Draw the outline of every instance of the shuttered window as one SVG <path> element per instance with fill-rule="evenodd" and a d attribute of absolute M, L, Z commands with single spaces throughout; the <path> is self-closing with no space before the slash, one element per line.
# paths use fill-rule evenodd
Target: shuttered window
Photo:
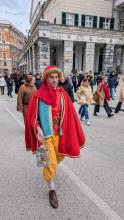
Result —
<path fill-rule="evenodd" d="M 97 28 L 97 16 L 92 16 L 82 15 L 82 17 L 81 26 L 83 27 L 94 28 L 92 27 Z"/>
<path fill-rule="evenodd" d="M 72 13 L 68 13 L 62 12 L 62 24 L 65 25 L 75 26 L 73 25 L 78 26 L 79 22 L 79 15 L 77 14 Z"/>
<path fill-rule="evenodd" d="M 108 18 L 100 17 L 99 26 L 99 28 L 105 29 L 109 29 L 108 30 L 110 29 L 113 30 L 114 28 L 114 18 L 110 18 L 112 19 Z"/>

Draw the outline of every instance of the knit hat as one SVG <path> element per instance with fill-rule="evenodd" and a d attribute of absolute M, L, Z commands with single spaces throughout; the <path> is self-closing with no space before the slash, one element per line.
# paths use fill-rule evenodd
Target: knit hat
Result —
<path fill-rule="evenodd" d="M 93 78 L 93 74 L 89 73 L 85 73 L 84 77 L 88 77 L 88 76 L 92 78 Z"/>
<path fill-rule="evenodd" d="M 49 65 L 51 66 L 48 66 L 44 69 L 43 74 L 43 80 L 45 81 L 50 74 L 54 73 L 58 73 L 59 79 L 62 75 L 62 72 L 58 67 L 54 65 Z"/>

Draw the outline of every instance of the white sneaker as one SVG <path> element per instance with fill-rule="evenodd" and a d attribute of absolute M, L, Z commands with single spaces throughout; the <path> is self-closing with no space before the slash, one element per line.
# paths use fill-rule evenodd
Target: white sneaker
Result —
<path fill-rule="evenodd" d="M 88 126 L 91 126 L 91 124 L 89 120 L 87 120 L 86 123 Z"/>
<path fill-rule="evenodd" d="M 80 119 L 81 121 L 85 121 L 85 117 L 82 118 L 81 116 Z"/>

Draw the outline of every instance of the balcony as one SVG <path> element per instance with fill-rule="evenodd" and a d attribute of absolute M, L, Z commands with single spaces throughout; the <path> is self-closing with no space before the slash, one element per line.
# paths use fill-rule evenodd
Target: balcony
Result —
<path fill-rule="evenodd" d="M 124 7 L 124 0 L 115 0 L 115 7 L 120 7 L 118 8 Z"/>

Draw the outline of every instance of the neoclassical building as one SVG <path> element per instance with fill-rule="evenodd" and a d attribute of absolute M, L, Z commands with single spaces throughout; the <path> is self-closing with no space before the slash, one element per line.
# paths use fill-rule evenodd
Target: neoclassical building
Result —
<path fill-rule="evenodd" d="M 0 73 L 4 73 L 8 72 L 10 73 L 15 72 L 18 66 L 18 60 L 23 47 L 25 42 L 25 36 L 16 28 L 8 21 L 0 20 Z"/>
<path fill-rule="evenodd" d="M 30 31 L 30 36 L 20 56 L 20 65 L 25 72 L 31 71 L 34 73 L 42 71 L 44 67 L 50 64 L 54 64 L 63 69 L 65 74 L 69 74 L 73 67 L 84 72 L 91 70 L 96 72 L 101 71 L 106 71 L 113 68 L 117 68 L 119 71 L 124 72 L 124 0 L 53 0 L 32 0 L 31 6 L 30 19 L 31 28 Z"/>

